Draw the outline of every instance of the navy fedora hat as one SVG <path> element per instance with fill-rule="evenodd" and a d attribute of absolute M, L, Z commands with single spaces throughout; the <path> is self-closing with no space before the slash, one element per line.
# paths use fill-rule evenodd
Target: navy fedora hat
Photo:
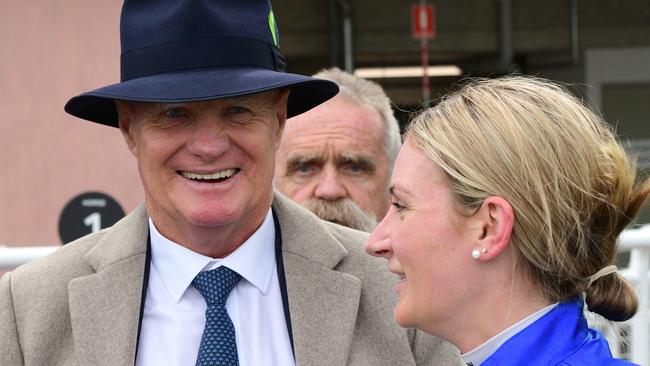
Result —
<path fill-rule="evenodd" d="M 292 90 L 288 99 L 287 114 L 291 117 L 306 111 L 334 96 L 338 91 L 336 84 L 325 80 L 285 72 L 286 62 L 280 51 L 278 30 L 269 0 L 126 0 L 122 8 L 120 29 L 121 33 L 121 82 L 91 91 L 71 98 L 65 106 L 65 111 L 79 118 L 115 127 L 119 126 L 115 100 L 172 103 L 208 100 L 238 96 L 286 87 Z"/>

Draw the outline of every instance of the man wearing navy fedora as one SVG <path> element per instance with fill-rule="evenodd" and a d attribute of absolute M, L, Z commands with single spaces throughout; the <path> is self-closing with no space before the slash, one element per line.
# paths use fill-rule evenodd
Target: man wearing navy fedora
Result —
<path fill-rule="evenodd" d="M 402 331 L 392 320 L 394 278 L 375 259 L 363 254 L 364 234 L 321 220 L 272 190 L 274 156 L 286 118 L 299 114 L 334 96 L 338 89 L 332 82 L 284 72 L 285 63 L 278 47 L 278 33 L 269 0 L 162 0 L 156 1 L 126 0 L 121 17 L 121 82 L 70 98 L 64 109 L 76 117 L 119 128 L 137 163 L 145 194 L 144 204 L 110 228 L 72 242 L 46 258 L 27 264 L 4 276 L 0 282 L 0 365 L 120 365 L 368 365 L 459 364 L 456 351 L 441 341 L 419 333 Z"/>

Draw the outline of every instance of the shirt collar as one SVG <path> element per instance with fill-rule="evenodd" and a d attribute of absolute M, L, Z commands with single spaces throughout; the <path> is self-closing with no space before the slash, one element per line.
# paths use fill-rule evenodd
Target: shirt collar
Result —
<path fill-rule="evenodd" d="M 476 348 L 466 353 L 461 355 L 462 360 L 468 365 L 480 365 L 500 347 L 505 342 L 513 336 L 549 312 L 559 304 L 555 303 L 542 308 L 504 330 Z"/>
<path fill-rule="evenodd" d="M 164 237 L 157 229 L 151 218 L 149 218 L 149 226 L 151 241 L 151 266 L 156 272 L 176 303 L 180 301 L 193 280 L 199 272 L 225 266 L 235 271 L 260 291 L 264 295 L 268 292 L 275 266 L 275 228 L 270 208 L 262 224 L 239 248 L 223 259 L 216 259 L 197 253 L 178 244 Z"/>

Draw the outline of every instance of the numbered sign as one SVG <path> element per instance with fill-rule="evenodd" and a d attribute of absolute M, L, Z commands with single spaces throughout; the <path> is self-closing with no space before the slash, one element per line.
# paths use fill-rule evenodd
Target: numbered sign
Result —
<path fill-rule="evenodd" d="M 125 215 L 124 211 L 116 200 L 106 194 L 99 192 L 86 192 L 75 197 L 67 203 L 62 212 L 59 219 L 59 235 L 61 240 L 64 244 L 91 233 L 111 226 Z"/>
<path fill-rule="evenodd" d="M 415 39 L 426 38 L 433 38 L 436 36 L 435 21 L 435 10 L 433 5 L 429 4 L 423 5 L 413 5 L 411 13 L 412 35 Z"/>

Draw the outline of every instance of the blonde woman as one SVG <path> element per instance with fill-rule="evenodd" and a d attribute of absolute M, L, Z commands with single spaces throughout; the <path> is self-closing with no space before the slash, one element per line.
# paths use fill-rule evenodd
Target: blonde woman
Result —
<path fill-rule="evenodd" d="M 395 289 L 400 297 L 393 314 L 401 326 L 418 328 L 447 340 L 458 346 L 467 365 L 627 365 L 631 363 L 612 358 L 607 342 L 599 332 L 588 328 L 582 306 L 612 321 L 623 321 L 633 316 L 637 307 L 637 298 L 632 287 L 615 271 L 616 238 L 630 222 L 650 193 L 650 180 L 635 183 L 635 170 L 605 122 L 563 88 L 545 80 L 528 77 L 507 77 L 492 80 L 476 80 L 444 98 L 439 104 L 416 117 L 405 135 L 405 143 L 398 156 L 391 181 L 392 207 L 365 244 L 368 253 L 387 258 L 389 269 L 401 278 Z"/>

